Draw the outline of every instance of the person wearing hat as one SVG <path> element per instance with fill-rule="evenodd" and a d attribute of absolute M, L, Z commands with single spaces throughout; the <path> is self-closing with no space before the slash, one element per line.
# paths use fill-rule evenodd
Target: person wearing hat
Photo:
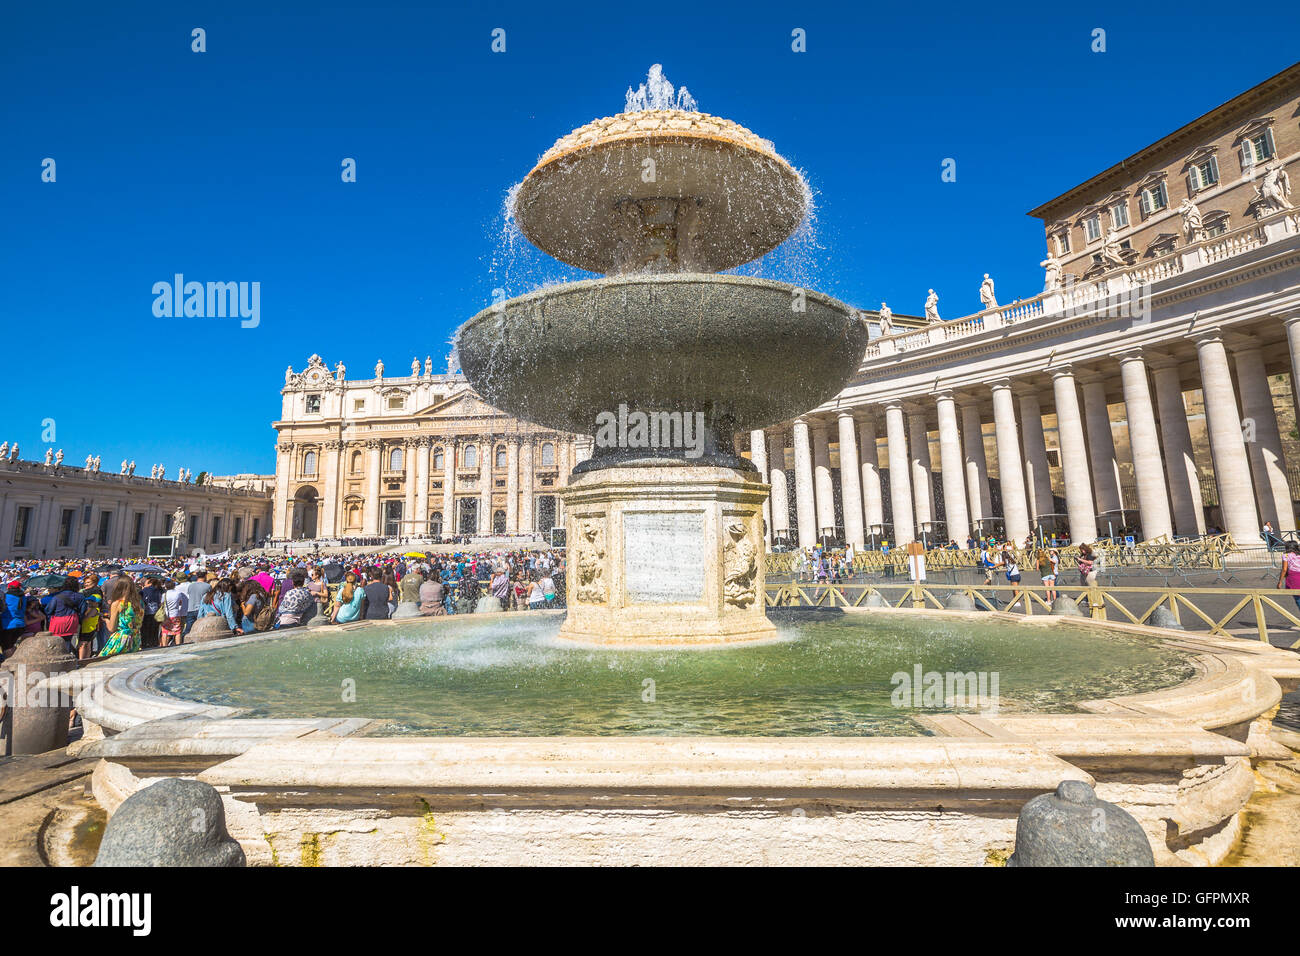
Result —
<path fill-rule="evenodd" d="M 25 630 L 28 599 L 19 580 L 13 579 L 8 582 L 0 606 L 0 649 L 5 657 L 11 653 Z"/>

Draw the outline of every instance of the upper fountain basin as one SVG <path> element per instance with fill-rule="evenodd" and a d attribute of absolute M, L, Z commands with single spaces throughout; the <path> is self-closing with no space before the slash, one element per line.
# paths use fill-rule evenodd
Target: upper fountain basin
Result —
<path fill-rule="evenodd" d="M 718 271 L 746 263 L 774 249 L 798 227 L 809 207 L 809 191 L 801 176 L 766 141 L 730 120 L 685 110 L 647 110 L 598 119 L 560 139 L 541 159 L 516 191 L 512 212 L 523 234 L 541 250 L 575 267 L 606 274 L 645 271 Z"/>
<path fill-rule="evenodd" d="M 625 405 L 645 411 L 704 412 L 710 419 L 725 418 L 743 430 L 764 427 L 803 413 L 835 396 L 858 367 L 867 345 L 867 329 L 850 307 L 828 296 L 768 280 L 730 275 L 676 273 L 602 278 L 551 287 L 484 309 L 457 330 L 457 347 L 462 369 L 475 389 L 491 405 L 523 419 L 574 433 L 593 434 L 596 415 Z"/>

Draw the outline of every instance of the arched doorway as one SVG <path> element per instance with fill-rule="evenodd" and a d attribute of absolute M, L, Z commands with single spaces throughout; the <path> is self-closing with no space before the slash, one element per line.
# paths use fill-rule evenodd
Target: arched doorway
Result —
<path fill-rule="evenodd" d="M 294 495 L 290 537 L 294 539 L 311 539 L 317 536 L 319 504 L 319 496 L 315 487 L 307 485 L 300 488 Z"/>

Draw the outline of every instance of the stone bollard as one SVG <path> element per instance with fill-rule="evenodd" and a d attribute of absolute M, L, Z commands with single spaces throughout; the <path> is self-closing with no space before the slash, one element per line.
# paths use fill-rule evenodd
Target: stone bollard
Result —
<path fill-rule="evenodd" d="M 246 865 L 245 855 L 239 844 L 227 832 L 223 805 L 219 794 L 211 785 L 194 780 L 165 778 L 136 792 L 122 802 L 107 824 L 94 866 L 177 867 L 241 867 Z"/>
<path fill-rule="evenodd" d="M 1117 805 L 1098 799 L 1091 785 L 1083 781 L 1068 780 L 1060 783 L 1053 794 L 1043 794 L 1028 801 L 1019 814 L 1016 831 L 1015 851 L 1007 862 L 1008 866 L 1026 867 L 1049 866 L 1098 867 L 1105 866 L 1155 866 L 1154 855 L 1145 831 L 1133 816 Z"/>
<path fill-rule="evenodd" d="M 185 639 L 190 643 L 203 643 L 227 638 L 233 636 L 233 631 L 229 628 L 223 615 L 215 614 L 200 618 L 194 623 Z"/>
<path fill-rule="evenodd" d="M 1163 605 L 1159 605 L 1152 613 L 1147 621 L 1148 626 L 1179 630 L 1184 630 L 1183 626 L 1169 609 Z"/>
<path fill-rule="evenodd" d="M 68 692 L 38 686 L 45 678 L 77 669 L 76 658 L 68 649 L 66 639 L 42 631 L 22 641 L 0 671 L 0 680 L 4 686 L 5 713 L 0 728 L 4 755 L 35 754 L 66 747 L 69 718 L 73 699 Z"/>
<path fill-rule="evenodd" d="M 976 605 L 972 597 L 961 592 L 955 592 L 949 596 L 945 603 L 945 608 L 949 610 L 964 611 L 976 611 Z"/>
<path fill-rule="evenodd" d="M 1058 595 L 1051 604 L 1051 614 L 1063 616 L 1086 616 L 1073 599 L 1064 595 Z"/>

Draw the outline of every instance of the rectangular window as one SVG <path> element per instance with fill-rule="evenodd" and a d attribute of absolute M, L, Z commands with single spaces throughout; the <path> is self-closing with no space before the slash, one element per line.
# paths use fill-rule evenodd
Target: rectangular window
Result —
<path fill-rule="evenodd" d="M 1222 235 L 1229 230 L 1228 218 L 1225 216 L 1206 224 L 1205 229 L 1207 237 L 1214 237 Z"/>
<path fill-rule="evenodd" d="M 317 394 L 306 396 L 306 413 L 313 414 L 321 412 L 321 396 Z"/>
<path fill-rule="evenodd" d="M 214 516 L 212 520 L 212 526 L 211 543 L 216 544 L 220 542 L 220 535 L 222 520 L 221 516 Z"/>
<path fill-rule="evenodd" d="M 58 538 L 58 547 L 71 547 L 74 519 L 75 521 L 76 509 L 63 509 L 61 514 Z"/>
<path fill-rule="evenodd" d="M 1192 166 L 1189 171 L 1189 185 L 1192 192 L 1196 192 L 1210 187 L 1218 183 L 1219 179 L 1216 157 L 1211 156 L 1203 161 Z"/>
<path fill-rule="evenodd" d="M 1275 154 L 1275 149 L 1271 128 L 1257 135 L 1243 141 L 1241 146 L 1243 171 L 1258 163 L 1265 162 L 1273 158 Z"/>
<path fill-rule="evenodd" d="M 1086 239 L 1090 242 L 1099 239 L 1101 235 L 1100 221 L 1098 216 L 1091 216 L 1083 222 Z"/>
<path fill-rule="evenodd" d="M 355 398 L 353 402 L 353 409 L 354 413 L 363 413 L 365 410 L 365 398 Z"/>
<path fill-rule="evenodd" d="M 1161 182 L 1141 190 L 1139 202 L 1141 215 L 1146 218 L 1167 207 L 1168 203 L 1165 183 Z"/>
<path fill-rule="evenodd" d="M 1129 218 L 1126 203 L 1120 203 L 1110 207 L 1110 212 L 1112 223 L 1112 228 L 1119 229 L 1127 227 L 1129 223 Z"/>
<path fill-rule="evenodd" d="M 134 516 L 132 535 L 132 544 L 137 546 L 143 544 L 145 514 L 141 512 L 136 512 Z"/>
<path fill-rule="evenodd" d="M 23 548 L 27 547 L 33 508 L 29 506 L 20 506 L 17 508 L 13 544 L 14 548 Z"/>
<path fill-rule="evenodd" d="M 399 410 L 405 408 L 405 396 L 397 394 L 389 395 L 387 406 L 390 410 Z"/>
<path fill-rule="evenodd" d="M 1067 230 L 1057 234 L 1058 254 L 1065 254 L 1070 252 L 1070 235 Z"/>
<path fill-rule="evenodd" d="M 101 511 L 99 521 L 97 535 L 97 542 L 99 546 L 104 547 L 108 545 L 112 513 L 108 511 Z"/>

